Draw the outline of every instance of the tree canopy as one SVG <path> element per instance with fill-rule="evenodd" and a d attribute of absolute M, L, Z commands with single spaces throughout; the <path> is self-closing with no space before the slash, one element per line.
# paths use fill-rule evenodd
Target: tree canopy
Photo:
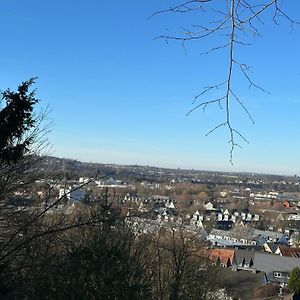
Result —
<path fill-rule="evenodd" d="M 33 141 L 33 137 L 30 133 L 30 130 L 34 128 L 36 121 L 33 114 L 34 105 L 39 101 L 35 97 L 35 91 L 30 91 L 30 87 L 35 83 L 35 77 L 23 82 L 19 86 L 17 91 L 15 92 L 8 89 L 1 94 L 0 105 L 5 101 L 5 106 L 0 111 L 0 163 L 8 163 L 17 162 L 25 154 L 29 151 L 29 148 Z"/>
<path fill-rule="evenodd" d="M 297 266 L 296 268 L 294 268 L 290 276 L 288 283 L 288 289 L 292 291 L 297 294 L 300 294 L 300 270 Z"/>

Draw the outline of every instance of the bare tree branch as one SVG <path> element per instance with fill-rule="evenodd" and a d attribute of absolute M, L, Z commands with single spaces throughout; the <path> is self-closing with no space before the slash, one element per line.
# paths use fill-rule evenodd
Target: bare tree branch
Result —
<path fill-rule="evenodd" d="M 290 23 L 291 27 L 295 24 L 300 24 L 299 22 L 292 19 L 288 15 L 282 8 L 282 3 L 277 0 L 262 1 L 260 4 L 254 4 L 244 0 L 226 0 L 226 2 L 221 2 L 209 0 L 205 1 L 197 0 L 199 1 L 188 1 L 155 13 L 151 17 L 165 13 L 188 13 L 192 11 L 197 10 L 199 14 L 211 14 L 216 17 L 210 22 L 200 24 L 192 25 L 190 29 L 185 26 L 180 27 L 181 31 L 178 33 L 158 36 L 154 39 L 159 39 L 181 41 L 185 50 L 185 42 L 201 40 L 210 37 L 225 36 L 226 40 L 218 45 L 203 52 L 200 54 L 211 54 L 218 50 L 228 51 L 228 67 L 226 73 L 224 74 L 225 80 L 220 83 L 211 85 L 204 88 L 202 92 L 195 96 L 193 104 L 198 100 L 202 100 L 200 104 L 196 105 L 187 112 L 187 116 L 201 107 L 204 112 L 206 107 L 212 105 L 218 105 L 222 110 L 222 103 L 225 107 L 224 114 L 225 120 L 218 124 L 206 134 L 206 137 L 222 127 L 228 128 L 230 149 L 229 153 L 230 157 L 230 161 L 233 165 L 233 154 L 236 147 L 241 148 L 241 146 L 236 139 L 249 143 L 247 139 L 237 130 L 232 126 L 231 105 L 234 99 L 238 105 L 240 105 L 252 123 L 254 125 L 254 121 L 247 108 L 240 99 L 232 75 L 240 72 L 249 84 L 249 88 L 254 87 L 264 93 L 269 93 L 264 89 L 253 81 L 249 74 L 250 68 L 247 64 L 240 62 L 237 53 L 237 46 L 250 46 L 257 36 L 261 36 L 255 23 L 264 24 L 262 18 L 264 13 L 274 9 L 273 20 L 278 25 L 277 19 L 281 17 Z M 217 97 L 211 93 L 217 90 L 221 90 L 221 95 Z M 210 6 L 213 2 L 215 7 Z M 252 34 L 252 38 L 247 35 Z M 206 99 L 202 98 L 206 95 Z"/>

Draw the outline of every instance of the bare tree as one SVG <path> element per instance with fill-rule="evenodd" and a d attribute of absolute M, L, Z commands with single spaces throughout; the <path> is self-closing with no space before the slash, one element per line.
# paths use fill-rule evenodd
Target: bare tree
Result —
<path fill-rule="evenodd" d="M 153 298 L 158 299 L 209 299 L 209 292 L 213 291 L 218 288 L 216 281 L 216 269 L 210 265 L 204 249 L 199 240 L 199 233 L 195 232 L 190 232 L 185 229 L 183 225 L 175 224 L 166 226 L 152 235 L 145 237 L 149 241 L 142 240 L 142 245 L 147 245 L 146 249 L 148 270 L 150 274 Z"/>
<path fill-rule="evenodd" d="M 35 262 L 29 253 L 37 253 L 40 245 L 47 244 L 43 249 L 43 256 L 48 257 L 46 253 L 50 253 L 49 249 L 55 245 L 54 240 L 59 239 L 62 233 L 77 228 L 99 225 L 112 220 L 115 216 L 107 214 L 110 209 L 108 202 L 103 200 L 97 207 L 85 206 L 78 212 L 68 214 L 65 207 L 59 211 L 54 209 L 63 202 L 65 197 L 75 189 L 73 188 L 60 197 L 51 184 L 45 185 L 43 197 L 24 197 L 24 193 L 31 194 L 32 189 L 40 175 L 41 162 L 47 146 L 46 134 L 49 128 L 45 122 L 46 115 L 44 110 L 39 114 L 35 114 L 34 107 L 38 101 L 35 96 L 35 90 L 31 91 L 32 86 L 35 82 L 34 78 L 22 83 L 16 91 L 7 90 L 2 93 L 0 112 L 0 226 L 1 230 L 0 237 L 0 295 L 1 293 L 3 278 L 7 281 L 12 273 L 17 272 L 30 265 L 41 262 L 38 258 Z M 74 188 L 80 189 L 91 182 L 87 182 Z"/>
<path fill-rule="evenodd" d="M 175 14 L 198 13 L 200 18 L 203 14 L 212 18 L 203 24 L 199 24 L 193 25 L 188 28 L 184 27 L 180 27 L 180 32 L 172 34 L 162 35 L 156 38 L 168 41 L 173 40 L 181 42 L 184 49 L 187 42 L 194 41 L 199 41 L 210 38 L 218 40 L 221 35 L 224 40 L 219 44 L 209 49 L 201 54 L 211 54 L 217 51 L 226 51 L 228 60 L 227 69 L 224 74 L 224 80 L 220 82 L 211 84 L 205 87 L 202 92 L 195 96 L 193 103 L 194 107 L 188 111 L 187 115 L 200 108 L 204 111 L 208 106 L 217 105 L 222 110 L 224 106 L 224 119 L 209 131 L 206 136 L 210 135 L 219 128 L 224 127 L 228 128 L 230 149 L 230 161 L 233 165 L 233 154 L 236 147 L 242 148 L 240 141 L 248 143 L 248 141 L 242 133 L 233 126 L 232 120 L 231 107 L 235 101 L 244 111 L 254 125 L 254 121 L 250 113 L 238 95 L 237 89 L 234 83 L 234 75 L 242 74 L 249 86 L 257 89 L 264 93 L 268 93 L 266 90 L 254 82 L 250 74 L 251 68 L 247 63 L 240 61 L 238 54 L 238 47 L 250 46 L 256 38 L 260 36 L 259 26 L 264 24 L 263 22 L 264 14 L 272 12 L 272 18 L 275 24 L 279 24 L 279 19 L 283 18 L 290 24 L 291 28 L 298 22 L 289 17 L 283 8 L 283 1 L 275 0 L 263 1 L 259 2 L 251 0 L 190 0 L 183 2 L 179 1 L 174 5 L 166 9 L 156 12 L 152 16 L 169 13 Z M 212 94 L 217 90 L 220 92 L 220 96 L 216 97 Z"/>

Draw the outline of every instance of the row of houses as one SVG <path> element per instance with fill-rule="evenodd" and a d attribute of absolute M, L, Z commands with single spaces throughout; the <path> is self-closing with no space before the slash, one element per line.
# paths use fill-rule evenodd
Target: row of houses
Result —
<path fill-rule="evenodd" d="M 191 226 L 195 228 L 204 228 L 202 221 L 198 220 L 196 220 L 186 217 L 181 216 L 181 215 L 177 216 L 170 214 L 168 214 L 167 210 L 162 213 L 163 214 L 158 214 L 157 217 L 157 222 L 162 223 L 174 223 L 186 226 Z"/>
<path fill-rule="evenodd" d="M 129 193 L 127 193 L 124 197 L 122 202 L 127 202 L 144 203 L 148 203 L 152 202 L 154 203 L 171 205 L 171 202 L 173 207 L 174 203 L 174 200 L 167 196 L 158 195 L 148 196 L 148 197 L 136 195 Z"/>
<path fill-rule="evenodd" d="M 110 178 L 106 180 L 96 180 L 95 183 L 99 188 L 127 188 L 128 186 L 127 184 L 120 180 L 116 180 L 112 178 Z"/>
<path fill-rule="evenodd" d="M 161 228 L 164 228 L 168 230 L 176 230 L 178 229 L 183 230 L 188 233 L 193 233 L 193 235 L 197 236 L 198 241 L 205 241 L 207 237 L 207 231 L 202 227 L 196 229 L 194 225 L 189 223 L 183 224 L 183 220 L 182 217 L 176 217 L 172 216 L 167 220 L 165 220 L 161 217 L 155 220 L 137 217 L 126 218 L 126 222 L 136 235 L 154 233 L 158 233 Z"/>
<path fill-rule="evenodd" d="M 284 287 L 287 283 L 290 275 L 292 271 L 295 267 L 300 267 L 300 258 L 292 256 L 282 256 L 274 254 L 264 253 L 255 251 L 251 251 L 235 248 L 237 249 L 213 249 L 209 251 L 209 258 L 212 263 L 224 267 L 230 267 L 233 271 L 244 270 L 250 271 L 254 273 L 260 272 L 264 272 L 264 283 L 277 283 Z M 299 253 L 300 249 L 296 252 Z"/>
<path fill-rule="evenodd" d="M 288 240 L 284 233 L 264 230 L 259 230 L 251 228 L 235 226 L 232 230 L 226 231 L 227 230 L 213 229 L 211 231 L 207 238 L 212 244 L 216 246 L 227 247 L 232 247 L 244 245 L 263 245 L 268 242 L 276 243 L 279 244 L 288 245 Z"/>
<path fill-rule="evenodd" d="M 260 219 L 259 215 L 244 211 L 237 211 L 231 212 L 230 213 L 228 209 L 218 209 L 220 210 L 214 209 L 216 210 L 210 210 L 203 213 L 201 213 L 197 210 L 193 215 L 193 219 L 203 221 L 209 221 L 213 218 L 217 220 L 218 221 L 230 221 L 234 223 L 239 220 L 240 220 L 248 222 L 258 222 Z"/>
<path fill-rule="evenodd" d="M 197 212 L 192 215 L 188 214 L 184 216 L 177 213 L 176 214 L 175 206 L 171 205 L 173 204 L 172 201 L 170 205 L 165 204 L 165 206 L 163 207 L 158 207 L 154 209 L 154 211 L 157 215 L 157 220 L 160 222 L 176 222 L 180 224 L 187 225 L 187 224 L 193 226 L 197 228 L 202 228 L 204 227 L 203 222 L 204 221 L 216 220 L 216 216 L 211 214 L 207 215 L 203 215 L 198 212 L 200 211 L 195 211 Z M 227 220 L 229 221 L 222 220 L 224 221 L 217 220 L 216 224 L 218 228 L 224 228 L 228 229 L 232 226 L 233 222 L 232 220 Z"/>

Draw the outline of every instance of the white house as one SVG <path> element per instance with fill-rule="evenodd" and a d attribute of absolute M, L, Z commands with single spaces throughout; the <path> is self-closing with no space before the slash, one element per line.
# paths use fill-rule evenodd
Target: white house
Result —
<path fill-rule="evenodd" d="M 65 198 L 72 201 L 81 201 L 85 198 L 86 194 L 84 191 L 76 187 L 69 187 L 67 188 L 60 188 L 59 193 L 59 198 L 67 197 Z"/>
<path fill-rule="evenodd" d="M 210 211 L 213 210 L 214 210 L 213 204 L 210 202 L 209 202 L 205 204 L 204 207 L 205 209 Z"/>

